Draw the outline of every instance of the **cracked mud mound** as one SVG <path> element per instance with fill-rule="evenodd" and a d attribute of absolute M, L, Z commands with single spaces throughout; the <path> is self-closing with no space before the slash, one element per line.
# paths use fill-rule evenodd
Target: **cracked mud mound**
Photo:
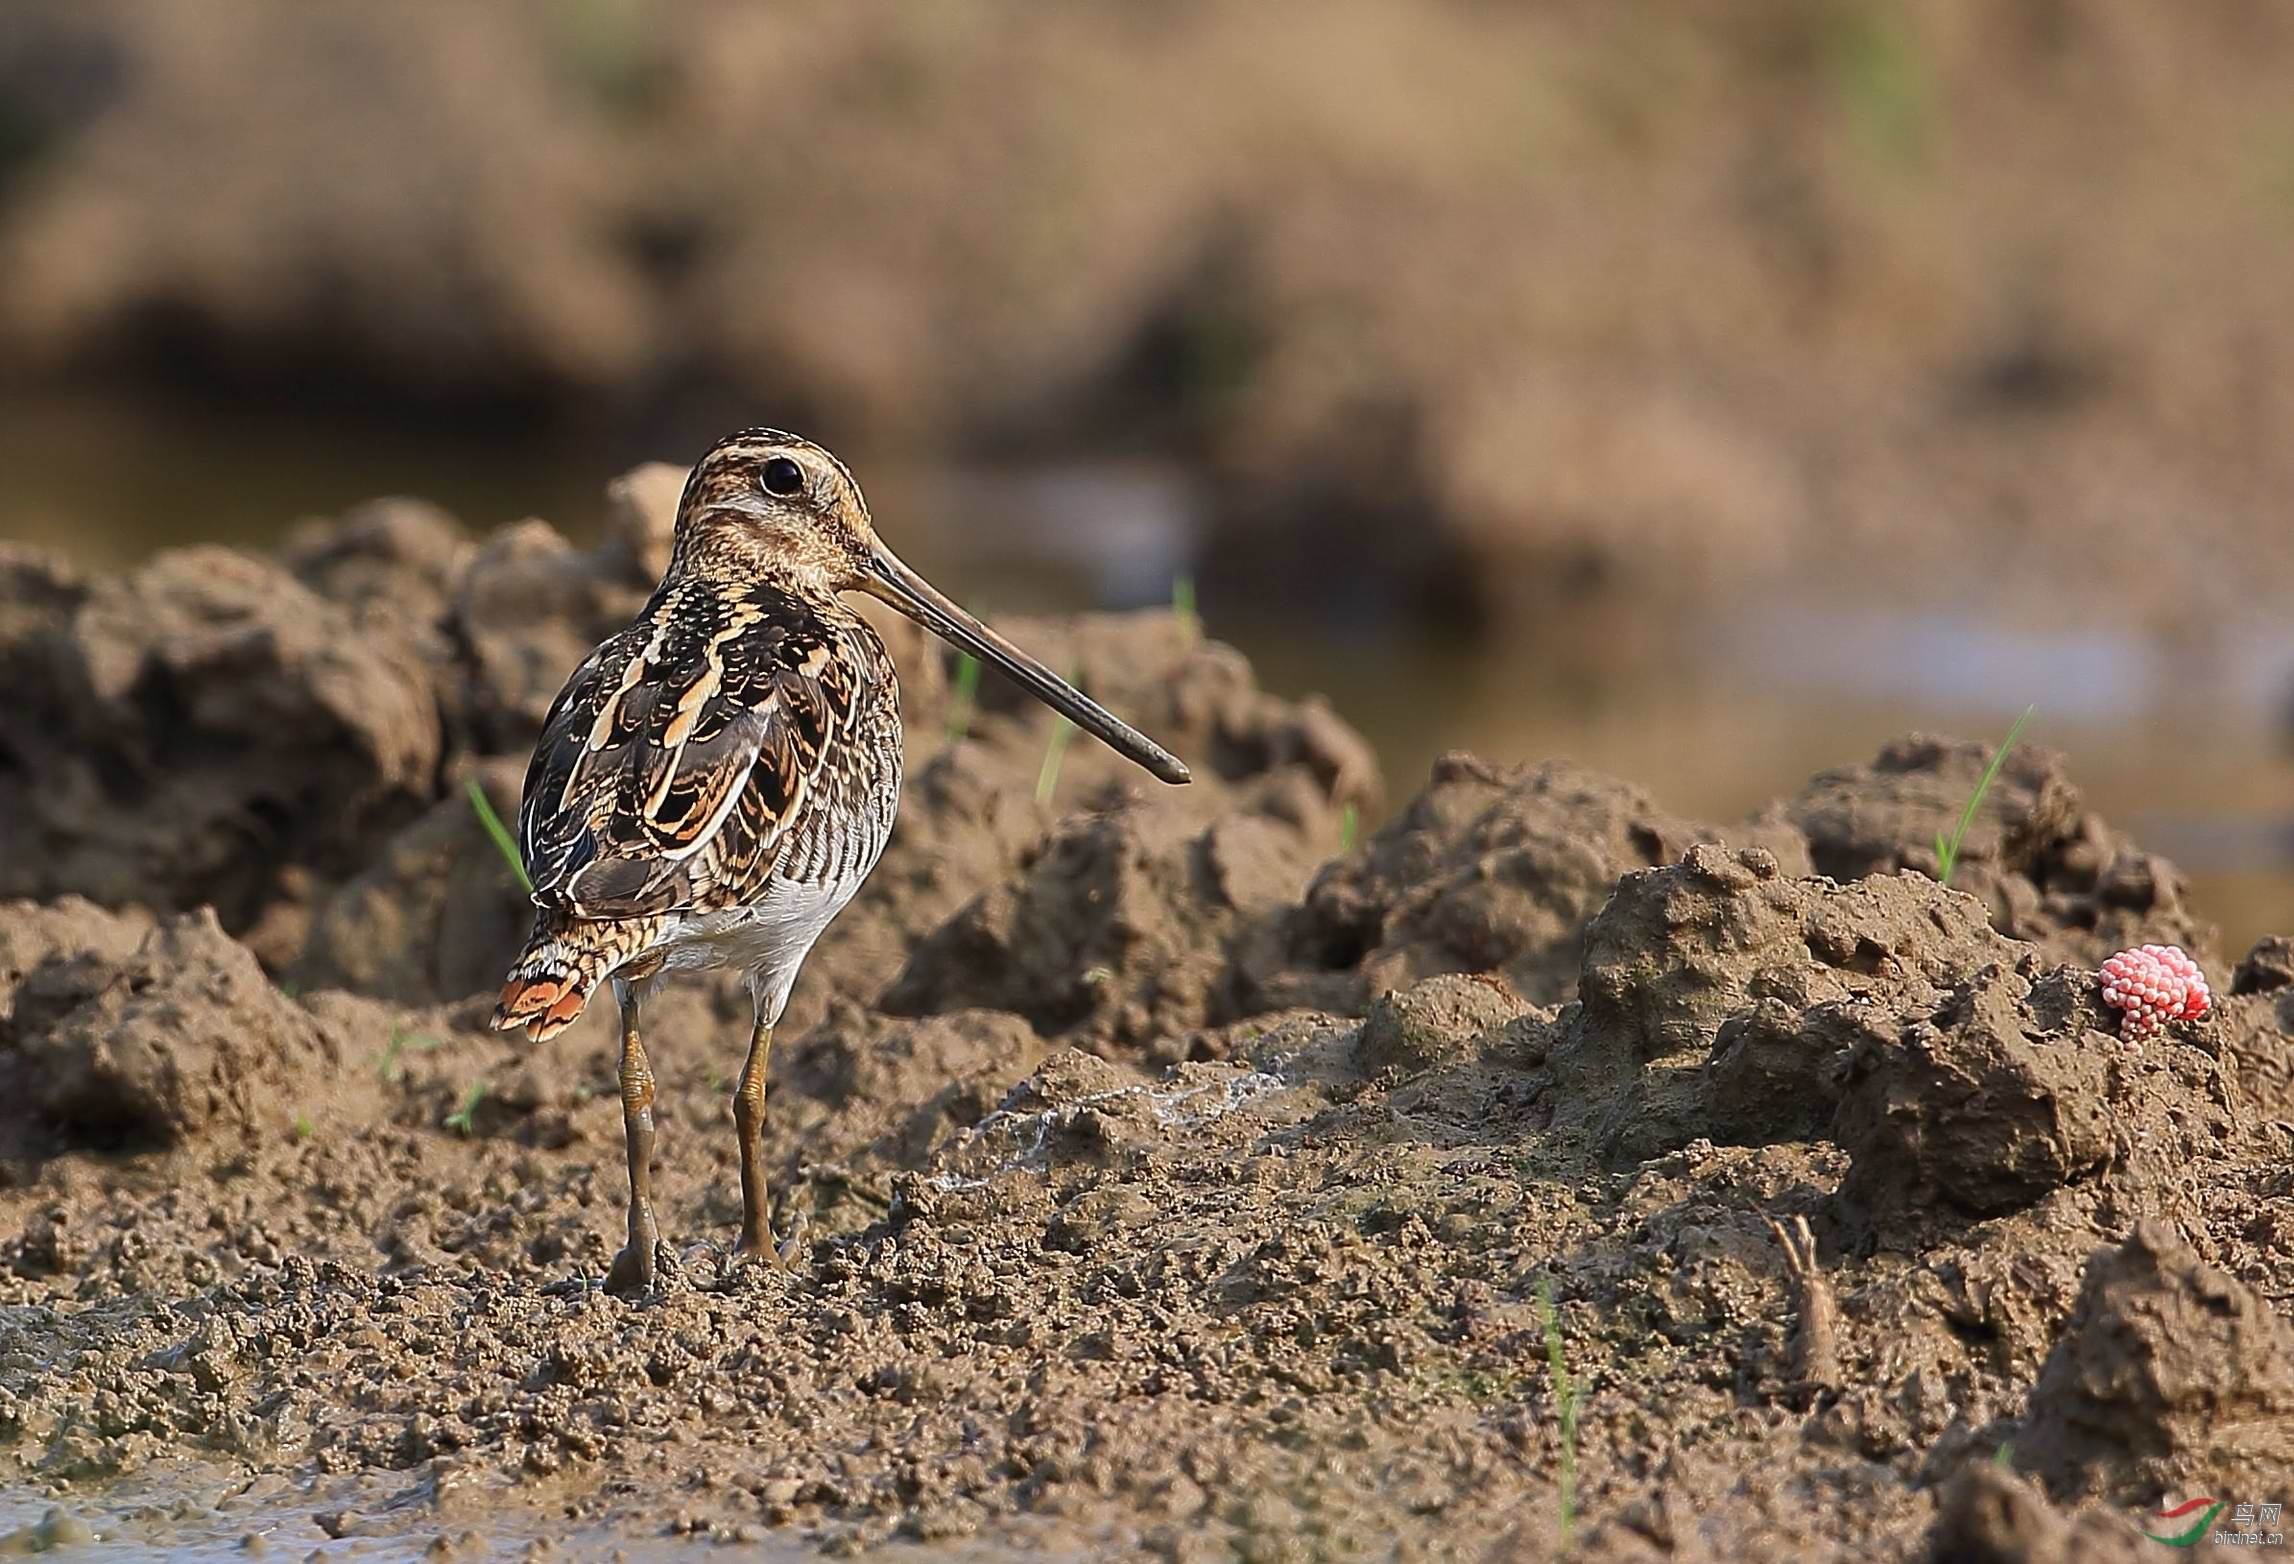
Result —
<path fill-rule="evenodd" d="M 2058 756 L 2018 753 L 1949 890 L 1919 855 L 1963 801 L 1977 747 L 1913 737 L 1732 825 L 1679 821 L 1636 787 L 1571 768 L 1450 757 L 1379 827 L 1341 845 L 1382 784 L 1365 745 L 1323 705 L 1264 692 L 1239 656 L 1167 614 L 1011 627 L 1200 768 L 1194 787 L 1158 790 L 1079 741 L 1038 803 L 1050 719 L 989 682 L 965 712 L 944 652 L 899 635 L 910 792 L 886 861 L 814 956 L 775 1044 L 765 1150 L 780 1228 L 802 1221 L 797 1277 L 726 1262 L 739 1209 L 728 1095 L 748 1017 L 735 983 L 673 983 L 647 1012 L 658 1091 L 655 1198 L 676 1258 L 656 1298 L 604 1296 L 624 1190 L 612 1020 L 601 1007 L 545 1048 L 485 1030 L 490 990 L 521 929 L 522 900 L 462 794 L 471 781 L 510 814 L 536 695 L 646 583 L 673 470 L 626 479 L 606 543 L 576 551 L 536 522 L 480 540 L 429 508 L 392 501 L 301 532 L 279 560 L 198 552 L 96 583 L 19 553 L 0 580 L 0 661 L 174 691 L 44 729 L 51 800 L 8 869 L 39 896 L 0 908 L 0 1470 L 78 1523 L 161 1545 L 125 1497 L 193 1470 L 230 1475 L 163 1524 L 473 1550 L 553 1534 L 642 1549 L 671 1534 L 838 1550 L 876 1544 L 1212 1559 L 1353 1556 L 1380 1538 L 1413 1557 L 1540 1557 L 1559 1551 L 1561 1445 L 1546 1316 L 1580 1392 L 1575 1546 L 1586 1558 L 2137 1558 L 2136 1520 L 2184 1493 L 2255 1490 L 2286 1468 L 2294 1231 L 2294 962 L 2282 937 L 2231 961 L 2183 904 L 2174 870 L 2088 812 Z M 2185 942 L 2220 995 L 2213 1014 L 2130 1049 L 2097 998 L 2091 962 L 2115 941 Z M 102 840 L 131 784 L 168 801 Z M 116 754 L 201 762 L 115 774 Z M 260 877 L 231 833 L 266 829 Z M 121 852 L 154 840 L 131 888 Z"/>
<path fill-rule="evenodd" d="M 305 588 L 275 564 L 222 548 L 199 548 L 163 555 L 133 574 L 87 584 L 37 556 L 15 556 L 0 586 L 11 602 L 0 644 L 0 683 L 12 693 L 0 714 L 0 808 L 30 845 L 0 857 L 0 893 L 40 897 L 76 892 L 109 905 L 216 906 L 231 927 L 244 927 L 273 894 L 279 866 L 306 864 L 337 872 L 353 867 L 430 795 L 443 744 L 429 673 L 403 643 L 363 634 L 348 612 Z"/>
<path fill-rule="evenodd" d="M 1043 1034 L 1135 1049 L 1225 1019 L 1237 1009 L 1230 993 L 1236 944 L 1255 923 L 1294 904 L 1336 822 L 1317 817 L 1318 831 L 1272 814 L 1237 811 L 1201 829 L 1169 812 L 1140 807 L 1076 818 L 1040 845 L 1015 879 L 985 891 L 924 939 L 882 1001 L 894 1013 L 923 1014 L 969 1006 L 1020 1012 Z"/>
<path fill-rule="evenodd" d="M 124 954 L 116 927 L 94 931 L 67 906 L 59 916 L 13 904 L 52 949 L 16 983 L 6 1024 L 11 1048 L 0 1060 L 9 1094 L 29 1108 L 33 1123 L 53 1126 L 64 1146 L 135 1150 L 208 1136 L 276 1133 L 288 1123 L 292 1084 L 336 1065 L 332 1044 L 304 1011 L 278 992 L 248 950 L 225 937 L 209 911 L 180 915 L 151 928 Z"/>
<path fill-rule="evenodd" d="M 1280 968 L 1266 979 L 1267 998 L 1356 1008 L 1378 992 L 1444 971 L 1499 972 L 1524 996 L 1544 1002 L 1566 997 L 1577 973 L 1579 934 L 1627 870 L 1671 862 L 1692 843 L 1734 837 L 1745 844 L 1770 846 L 1792 871 L 1806 868 L 1806 851 L 1793 831 L 1763 821 L 1730 831 L 1677 819 L 1659 810 L 1644 791 L 1570 766 L 1505 768 L 1457 753 L 1437 760 L 1427 786 L 1360 848 L 1319 872 L 1285 931 L 1284 964 L 1314 975 L 1303 981 Z"/>
<path fill-rule="evenodd" d="M 1873 1233 L 1899 1233 L 1928 1214 L 2005 1215 L 2100 1169 L 2117 1153 L 2120 1116 L 2112 1112 L 2115 1041 L 2101 1021 L 2101 1008 L 2065 1024 L 2086 984 L 2080 975 L 2051 974 L 2036 985 L 2022 974 L 1988 965 L 1927 1015 L 1859 1037 L 1845 1062 L 1833 1137 L 1852 1158 L 1840 1196 Z"/>
<path fill-rule="evenodd" d="M 2086 809 L 2060 752 L 2021 744 L 2008 756 L 1963 844 L 1953 883 L 1984 902 L 2000 932 L 2037 944 L 2059 959 L 2095 966 L 2117 951 L 2144 942 L 2179 944 L 2195 952 L 2213 943 L 2213 932 L 2184 907 L 2185 889 L 2179 871 Z M 1886 746 L 1872 763 L 1822 773 L 1784 807 L 1783 814 L 1805 837 L 1815 871 L 1843 880 L 1908 868 L 1930 876 L 1937 872 L 1936 822 L 1954 823 L 1990 761 L 1989 746 L 1916 734 Z"/>
<path fill-rule="evenodd" d="M 2070 1321 L 2033 1390 L 2026 1423 L 2029 1465 L 2061 1493 L 2084 1494 L 2130 1489 L 2265 1488 L 2294 1468 L 2294 1331 L 2254 1290 L 2202 1259 L 2172 1226 L 2145 1221 L 2123 1244 L 2095 1255 Z"/>

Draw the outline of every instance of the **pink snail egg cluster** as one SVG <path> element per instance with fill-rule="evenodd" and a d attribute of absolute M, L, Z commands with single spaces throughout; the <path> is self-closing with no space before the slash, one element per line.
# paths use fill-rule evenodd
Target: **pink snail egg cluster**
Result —
<path fill-rule="evenodd" d="M 2195 961 L 2177 946 L 2147 945 L 2115 953 L 2098 972 L 2104 1003 L 2122 1011 L 2121 1037 L 2129 1042 L 2157 1036 L 2171 1020 L 2196 1020 L 2207 1013 L 2212 1000 L 2205 978 Z"/>

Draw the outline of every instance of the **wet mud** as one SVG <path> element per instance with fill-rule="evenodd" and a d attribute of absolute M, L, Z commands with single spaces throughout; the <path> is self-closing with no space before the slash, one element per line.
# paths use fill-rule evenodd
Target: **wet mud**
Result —
<path fill-rule="evenodd" d="M 1982 769 L 1982 747 L 1915 735 L 1736 822 L 1683 821 L 1625 781 L 1459 755 L 1395 780 L 1329 707 L 1266 693 L 1238 655 L 1167 613 L 1006 626 L 1198 767 L 1196 786 L 1159 790 L 1080 741 L 1047 766 L 1052 719 L 993 685 L 968 693 L 937 649 L 899 632 L 912 784 L 886 862 L 812 958 L 774 1056 L 767 1139 L 780 1225 L 804 1224 L 797 1275 L 727 1263 L 739 1209 L 729 1099 L 747 1008 L 730 982 L 687 981 L 654 1003 L 658 1211 L 678 1253 L 654 1297 L 605 1294 L 623 1187 L 609 1017 L 536 1048 L 483 1025 L 522 905 L 464 790 L 512 810 L 526 745 L 561 674 L 645 592 L 672 488 L 654 473 L 624 484 L 608 540 L 578 551 L 538 521 L 478 539 L 428 507 L 395 502 L 304 529 L 275 558 L 197 549 L 99 580 L 23 550 L 0 559 L 0 805 L 12 823 L 0 905 L 0 1441 L 18 1546 L 182 1545 L 643 1556 L 698 1537 L 806 1554 L 902 1543 L 926 1556 L 1421 1557 L 2137 1559 L 2139 1520 L 2189 1494 L 2274 1501 L 2294 1459 L 2294 960 L 2284 939 L 2223 952 L 2164 862 L 2086 808 L 2064 758 L 2033 748 L 2009 763 L 1946 890 L 1931 847 Z M 2219 996 L 2211 1016 L 2131 1048 L 2096 993 L 2094 964 L 2142 939 L 2184 944 Z M 1577 1402 L 1566 1441 L 1556 1352 Z"/>

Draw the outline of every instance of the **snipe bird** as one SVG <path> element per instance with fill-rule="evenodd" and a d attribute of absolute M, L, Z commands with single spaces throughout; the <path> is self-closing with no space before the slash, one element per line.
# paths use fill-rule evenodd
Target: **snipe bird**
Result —
<path fill-rule="evenodd" d="M 607 1277 L 615 1291 L 654 1286 L 658 1232 L 649 1192 L 655 1086 L 640 1028 L 647 997 L 669 973 L 729 967 L 744 972 L 755 1007 L 750 1045 L 731 1100 L 739 1145 L 743 1217 L 736 1253 L 790 1265 L 796 1240 L 774 1247 L 760 1154 L 771 1037 L 805 956 L 877 862 L 892 829 L 903 769 L 897 683 L 886 645 L 840 596 L 864 591 L 980 660 L 1166 783 L 1190 779 L 1182 762 L 967 614 L 902 562 L 878 537 L 853 476 L 829 451 L 788 433 L 754 428 L 719 442 L 695 466 L 681 495 L 666 574 L 635 622 L 600 645 L 572 675 L 549 712 L 526 777 L 518 831 L 537 909 L 531 934 L 501 993 L 493 1024 L 543 1040 L 567 1028 L 609 978 L 621 1013 L 620 1085 L 629 1183 L 628 1233 Z"/>

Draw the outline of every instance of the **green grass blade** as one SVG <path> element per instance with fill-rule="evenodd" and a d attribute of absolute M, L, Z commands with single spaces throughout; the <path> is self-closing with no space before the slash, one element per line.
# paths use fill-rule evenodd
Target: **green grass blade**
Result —
<path fill-rule="evenodd" d="M 530 896 L 534 888 L 514 838 L 498 815 L 475 776 L 466 779 L 466 790 L 475 814 L 519 884 Z"/>
<path fill-rule="evenodd" d="M 1575 1518 L 1576 1445 L 1580 1389 L 1573 1384 L 1565 1362 L 1564 1347 L 1550 1278 L 1540 1278 L 1537 1296 L 1547 1351 L 1559 1438 L 1560 1467 L 1559 1480 L 1560 1546 L 1566 1550 L 1572 1543 Z"/>
<path fill-rule="evenodd" d="M 1052 802 L 1065 752 L 1075 730 L 1073 723 L 1063 715 L 1058 715 L 1049 738 L 1035 787 L 1035 797 L 1038 804 L 1047 806 Z M 1068 683 L 1080 686 L 1080 665 L 1071 665 L 1067 675 Z"/>
<path fill-rule="evenodd" d="M 975 713 L 981 676 L 981 663 L 969 653 L 960 653 L 954 671 L 946 738 L 951 745 L 960 743 L 968 733 L 969 723 Z"/>
<path fill-rule="evenodd" d="M 1993 753 L 1948 839 L 1939 832 L 1936 841 L 1939 883 L 1949 886 L 1954 874 L 1966 834 L 1989 791 L 1994 784 L 2007 756 L 2017 743 L 2035 711 L 2035 705 L 2027 705 Z"/>
<path fill-rule="evenodd" d="M 1171 591 L 1172 612 L 1180 631 L 1183 644 L 1191 646 L 1200 638 L 1200 621 L 1197 613 L 1195 583 L 1191 574 L 1182 573 L 1174 576 Z"/>
<path fill-rule="evenodd" d="M 1039 771 L 1035 789 L 1035 797 L 1038 805 L 1049 805 L 1053 799 L 1065 751 L 1074 731 L 1074 724 L 1063 715 L 1056 718 Z"/>
<path fill-rule="evenodd" d="M 475 1111 L 488 1092 L 487 1083 L 481 1080 L 471 1084 L 462 1096 L 456 1109 L 443 1120 L 443 1127 L 467 1138 L 474 1133 Z"/>

